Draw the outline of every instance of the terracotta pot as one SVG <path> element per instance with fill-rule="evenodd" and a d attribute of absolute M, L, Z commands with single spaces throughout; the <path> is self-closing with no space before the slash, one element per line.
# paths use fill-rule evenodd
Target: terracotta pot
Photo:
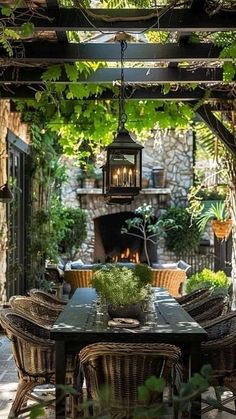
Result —
<path fill-rule="evenodd" d="M 211 222 L 212 228 L 217 238 L 221 239 L 222 240 L 227 240 L 228 237 L 232 229 L 232 220 L 230 219 L 225 221 L 213 220 Z"/>
<path fill-rule="evenodd" d="M 149 186 L 149 179 L 145 178 L 142 178 L 142 188 L 148 188 Z"/>
<path fill-rule="evenodd" d="M 165 172 L 164 168 L 153 168 L 152 171 L 153 183 L 153 187 L 156 188 L 164 188 L 165 186 Z"/>
<path fill-rule="evenodd" d="M 108 306 L 108 313 L 111 318 L 132 318 L 136 319 L 140 316 L 141 312 L 141 303 L 136 303 L 138 304 L 134 304 L 127 306 L 114 306 L 110 304 Z"/>
<path fill-rule="evenodd" d="M 95 186 L 95 179 L 91 178 L 85 178 L 83 181 L 83 188 L 93 189 Z"/>

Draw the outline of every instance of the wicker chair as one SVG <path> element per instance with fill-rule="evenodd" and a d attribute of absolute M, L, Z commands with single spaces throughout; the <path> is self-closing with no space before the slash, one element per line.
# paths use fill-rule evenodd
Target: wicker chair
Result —
<path fill-rule="evenodd" d="M 180 350 L 176 346 L 165 344 L 140 344 L 136 343 L 132 344 L 124 343 L 98 343 L 89 345 L 80 351 L 79 356 L 85 377 L 87 386 L 87 397 L 92 400 L 96 401 L 98 405 L 98 411 L 102 411 L 101 390 L 105 385 L 110 389 L 108 405 L 115 416 L 119 413 L 119 418 L 129 418 L 134 408 L 139 403 L 137 395 L 137 390 L 138 386 L 143 385 L 146 379 L 152 375 L 161 376 L 167 381 L 170 380 L 172 369 L 177 363 L 180 357 Z"/>
<path fill-rule="evenodd" d="M 236 310 L 224 316 L 218 317 L 217 319 L 209 321 L 204 327 L 208 334 L 208 340 L 201 345 L 202 359 L 202 364 L 210 364 L 213 369 L 213 373 L 210 379 L 210 384 L 215 387 L 216 391 L 217 401 L 223 405 L 229 402 L 233 398 L 221 400 L 220 394 L 217 390 L 217 386 L 228 388 L 233 394 L 234 399 L 236 396 Z M 202 414 L 212 409 L 211 408 L 208 407 L 203 409 Z M 235 406 L 235 409 L 230 412 L 236 417 L 236 404 Z"/>
<path fill-rule="evenodd" d="M 181 294 L 182 285 L 185 281 L 187 277 L 185 271 L 180 269 L 152 269 L 152 285 L 156 287 L 161 287 L 166 288 L 173 297 L 179 297 Z"/>
<path fill-rule="evenodd" d="M 177 298 L 178 303 L 182 305 L 183 307 L 187 304 L 190 304 L 195 303 L 202 300 L 204 298 L 210 296 L 212 292 L 211 288 L 201 288 L 196 290 L 195 290 L 181 297 Z"/>
<path fill-rule="evenodd" d="M 184 308 L 190 315 L 192 317 L 200 324 L 204 327 L 204 324 L 210 320 L 216 318 L 225 314 L 229 311 L 229 296 L 222 292 L 217 292 L 216 294 L 212 293 L 211 295 L 201 299 L 196 302 L 190 303 L 185 305 Z"/>
<path fill-rule="evenodd" d="M 71 270 L 65 271 L 64 276 L 65 281 L 71 285 L 71 290 L 72 294 L 77 288 L 82 288 L 91 287 L 91 283 L 93 271 L 92 270 L 84 270 L 80 269 L 82 270 Z"/>
<path fill-rule="evenodd" d="M 18 371 L 19 382 L 15 398 L 10 411 L 9 418 L 14 418 L 27 411 L 26 403 L 29 398 L 39 401 L 38 397 L 31 394 L 32 391 L 36 386 L 48 383 L 55 384 L 55 357 L 54 342 L 50 339 L 49 330 L 37 324 L 27 317 L 11 309 L 4 309 L 0 311 L 0 322 L 8 337 L 12 341 L 13 354 Z M 78 358 L 72 355 L 67 357 L 67 364 L 66 375 L 67 381 L 71 386 L 76 387 L 76 383 L 78 371 Z M 51 400 L 48 404 L 52 404 Z M 72 419 L 74 416 L 72 411 Z"/>
<path fill-rule="evenodd" d="M 36 300 L 31 299 L 30 297 L 22 296 L 12 296 L 9 301 L 11 308 L 21 313 L 22 314 L 32 318 L 36 322 L 40 325 L 48 327 L 52 326 L 54 322 L 55 322 L 61 311 L 60 309 L 50 308 L 41 303 Z"/>
<path fill-rule="evenodd" d="M 31 298 L 36 301 L 41 303 L 48 307 L 62 311 L 67 303 L 68 302 L 57 297 L 42 290 L 38 289 L 31 289 L 29 292 Z"/>

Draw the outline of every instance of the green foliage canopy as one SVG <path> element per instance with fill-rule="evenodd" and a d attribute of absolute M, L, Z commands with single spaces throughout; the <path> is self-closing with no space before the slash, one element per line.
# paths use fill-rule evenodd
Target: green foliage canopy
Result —
<path fill-rule="evenodd" d="M 52 66 L 44 73 L 45 89 L 36 92 L 34 100 L 23 101 L 17 101 L 17 109 L 22 112 L 39 112 L 44 114 L 45 126 L 46 130 L 55 134 L 65 154 L 69 156 L 77 156 L 79 162 L 87 163 L 92 155 L 96 155 L 112 141 L 118 126 L 118 100 L 87 100 L 92 96 L 98 96 L 108 88 L 113 90 L 118 99 L 119 89 L 114 86 L 77 83 L 81 75 L 86 77 L 98 68 L 106 64 L 100 63 L 86 63 L 81 62 L 74 64 L 66 64 L 62 66 Z M 186 103 L 173 103 L 161 101 L 151 101 L 135 100 L 126 102 L 126 111 L 128 118 L 126 127 L 143 141 L 154 127 L 165 129 L 175 128 L 176 129 L 187 128 L 194 113 Z M 55 84 L 54 82 L 60 79 L 62 74 L 68 78 L 69 84 Z"/>

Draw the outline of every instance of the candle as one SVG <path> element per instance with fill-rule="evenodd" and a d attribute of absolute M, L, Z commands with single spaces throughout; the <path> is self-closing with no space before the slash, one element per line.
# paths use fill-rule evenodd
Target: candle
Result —
<path fill-rule="evenodd" d="M 126 183 L 126 179 L 127 181 L 126 176 L 127 170 L 125 166 L 123 169 L 123 183 L 125 186 Z"/>
<path fill-rule="evenodd" d="M 118 186 L 118 175 L 116 174 L 114 175 L 113 176 L 113 184 L 116 186 Z"/>
<path fill-rule="evenodd" d="M 131 187 L 132 183 L 132 171 L 130 168 L 129 173 L 129 184 Z"/>
<path fill-rule="evenodd" d="M 117 172 L 117 186 L 119 186 L 120 182 L 120 170 L 118 167 Z"/>

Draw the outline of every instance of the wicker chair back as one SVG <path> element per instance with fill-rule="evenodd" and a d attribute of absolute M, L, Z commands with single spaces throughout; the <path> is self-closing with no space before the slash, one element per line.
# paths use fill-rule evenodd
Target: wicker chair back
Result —
<path fill-rule="evenodd" d="M 179 297 L 181 294 L 182 289 L 182 285 L 185 281 L 187 277 L 185 271 L 180 269 L 152 269 L 152 285 L 156 287 L 162 287 L 167 289 L 170 294 L 174 297 Z"/>
<path fill-rule="evenodd" d="M 41 303 L 53 308 L 57 308 L 58 310 L 62 311 L 67 303 L 68 302 L 57 297 L 42 290 L 36 289 L 31 289 L 29 292 L 31 298 L 36 301 L 41 302 Z"/>
<path fill-rule="evenodd" d="M 109 405 L 113 410 L 126 411 L 127 416 L 131 409 L 138 404 L 137 390 L 138 386 L 143 385 L 146 379 L 153 375 L 160 376 L 169 381 L 172 368 L 178 361 L 180 356 L 180 349 L 173 345 L 163 344 L 146 344 L 98 343 L 89 345 L 80 351 L 79 355 L 81 364 L 82 364 L 87 384 L 88 396 L 95 400 L 99 401 L 102 387 L 108 386 L 109 390 Z"/>
<path fill-rule="evenodd" d="M 230 302 L 229 301 L 229 296 L 224 293 L 216 293 L 218 294 L 213 294 L 204 298 L 199 301 L 184 306 L 184 308 L 198 323 L 202 324 L 209 321 L 209 320 L 214 319 L 225 314 L 229 311 Z"/>
<path fill-rule="evenodd" d="M 15 398 L 10 412 L 9 417 L 14 418 L 18 416 L 22 412 L 21 407 L 27 399 L 32 397 L 31 393 L 34 387 L 47 383 L 55 383 L 55 354 L 54 341 L 50 340 L 50 331 L 36 323 L 31 319 L 12 309 L 4 309 L 0 311 L 0 322 L 6 334 L 12 343 L 13 355 L 18 370 L 19 382 Z M 75 387 L 78 373 L 78 360 L 76 356 L 70 355 L 67 358 L 66 374 L 68 383 Z M 27 410 L 24 405 L 24 412 Z"/>
<path fill-rule="evenodd" d="M 236 397 L 236 311 L 234 311 L 209 322 L 208 324 L 204 326 L 208 334 L 208 341 L 201 343 L 202 363 L 205 364 L 210 364 L 214 370 L 210 380 L 210 384 L 216 387 L 218 386 L 227 388 L 233 392 L 233 396 Z M 218 402 L 221 402 L 220 393 L 216 393 Z M 236 416 L 236 410 L 228 411 Z M 204 414 L 207 408 L 203 410 Z M 224 400 L 224 404 L 228 401 Z"/>
<path fill-rule="evenodd" d="M 22 314 L 32 318 L 36 322 L 43 326 L 51 327 L 59 315 L 61 311 L 59 308 L 50 308 L 33 299 L 29 297 L 23 296 L 12 296 L 9 301 L 11 307 Z"/>
<path fill-rule="evenodd" d="M 91 284 L 93 272 L 92 269 L 90 270 L 71 270 L 65 271 L 64 277 L 66 282 L 68 282 L 71 286 L 71 290 L 72 294 L 77 288 L 84 288 L 91 287 Z"/>

